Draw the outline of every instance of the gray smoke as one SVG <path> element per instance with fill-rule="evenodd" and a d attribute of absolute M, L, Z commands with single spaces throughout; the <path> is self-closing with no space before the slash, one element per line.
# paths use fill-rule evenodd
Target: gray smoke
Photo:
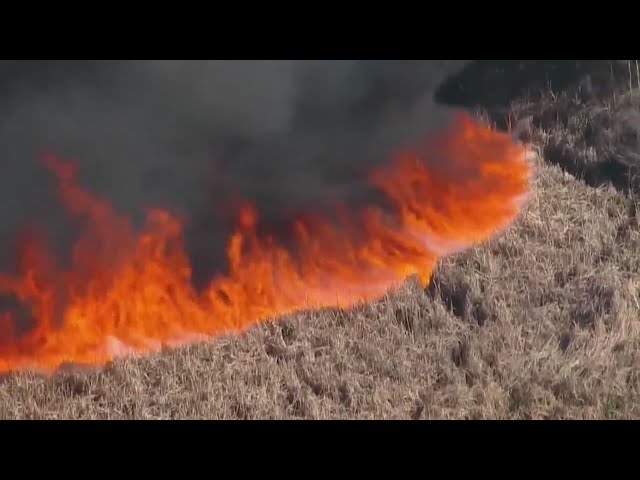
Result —
<path fill-rule="evenodd" d="M 356 202 L 367 193 L 363 173 L 386 158 L 390 151 L 415 139 L 444 121 L 448 111 L 434 103 L 433 94 L 441 82 L 464 66 L 464 61 L 0 61 L 0 258 L 5 260 L 10 238 L 25 220 L 41 223 L 59 244 L 69 240 L 68 225 L 53 193 L 51 177 L 38 161 L 37 154 L 43 147 L 77 162 L 82 183 L 92 190 L 110 199 L 117 208 L 139 219 L 144 206 L 161 204 L 188 214 L 188 242 L 204 270 L 209 270 L 220 260 L 199 252 L 219 252 L 233 201 L 238 197 L 254 201 L 265 219 L 276 223 L 301 209 L 322 207 L 330 197 Z"/>

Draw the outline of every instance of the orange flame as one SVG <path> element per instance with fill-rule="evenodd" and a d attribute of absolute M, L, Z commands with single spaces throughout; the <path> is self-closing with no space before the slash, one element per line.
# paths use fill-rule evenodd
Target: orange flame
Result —
<path fill-rule="evenodd" d="M 73 165 L 49 155 L 44 161 L 57 177 L 60 198 L 70 213 L 85 219 L 85 229 L 73 248 L 71 268 L 61 269 L 38 236 L 24 236 L 17 254 L 18 275 L 0 274 L 0 295 L 15 297 L 23 309 L 0 312 L 0 371 L 32 368 L 51 372 L 64 363 L 102 364 L 119 355 L 138 353 L 230 331 L 239 331 L 259 321 L 310 307 L 349 306 L 359 301 L 374 299 L 415 273 L 426 283 L 438 258 L 487 239 L 510 224 L 517 215 L 528 192 L 531 169 L 524 148 L 505 134 L 497 132 L 462 114 L 448 131 L 427 138 L 419 148 L 397 153 L 388 165 L 370 174 L 371 184 L 382 191 L 392 206 L 392 216 L 373 206 L 351 214 L 341 207 L 337 222 L 317 217 L 292 221 L 293 243 L 285 247 L 272 237 L 257 233 L 259 213 L 248 203 L 239 213 L 237 227 L 227 242 L 228 272 L 213 279 L 201 293 L 192 287 L 190 265 L 183 244 L 181 222 L 164 209 L 148 210 L 144 227 L 136 233 L 127 218 L 116 213 L 108 202 L 93 196 L 76 184 Z M 26 333 L 16 329 L 20 315 L 33 324 Z"/>

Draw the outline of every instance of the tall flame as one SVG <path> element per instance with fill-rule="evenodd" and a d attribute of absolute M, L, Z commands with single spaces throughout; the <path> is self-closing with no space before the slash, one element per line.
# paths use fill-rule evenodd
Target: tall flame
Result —
<path fill-rule="evenodd" d="M 303 309 L 330 306 L 348 307 L 359 301 L 374 299 L 415 273 L 426 283 L 438 258 L 483 241 L 508 226 L 517 215 L 529 190 L 530 168 L 524 147 L 512 141 L 509 135 L 495 131 L 461 114 L 448 130 L 427 137 L 419 147 L 397 153 L 386 166 L 370 173 L 370 183 L 384 194 L 392 209 L 369 207 L 351 213 L 343 206 L 337 208 L 336 221 L 316 215 L 291 221 L 291 241 L 285 244 L 259 230 L 259 214 L 249 203 L 238 213 L 237 226 L 227 243 L 228 272 L 214 277 L 206 288 L 198 292 L 192 285 L 190 264 L 183 245 L 181 221 L 163 209 L 148 210 L 143 228 L 136 232 L 126 217 L 117 213 L 107 201 L 97 198 L 76 184 L 74 164 L 47 154 L 45 164 L 57 176 L 59 197 L 69 212 L 83 220 L 84 230 L 73 247 L 71 267 L 61 268 L 38 235 L 23 235 L 17 254 L 18 274 L 0 273 L 0 296 L 16 299 L 17 308 L 0 310 L 0 372 L 29 368 L 52 371 L 64 363 L 102 364 L 119 355 L 138 353 L 231 331 L 239 331 L 259 321 Z M 30 323 L 25 332 L 16 327 L 21 323 Z"/>

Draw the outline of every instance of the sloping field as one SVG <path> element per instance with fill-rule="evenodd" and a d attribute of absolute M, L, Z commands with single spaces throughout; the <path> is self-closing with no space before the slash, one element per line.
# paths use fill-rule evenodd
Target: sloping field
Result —
<path fill-rule="evenodd" d="M 637 103 L 627 87 L 585 102 L 570 94 L 549 94 L 536 101 L 512 103 L 513 120 L 530 118 L 523 133 L 541 149 L 533 195 L 519 220 L 503 235 L 489 243 L 440 262 L 428 290 L 411 281 L 382 300 L 350 310 L 314 311 L 254 327 L 248 333 L 136 359 L 118 360 L 103 368 L 70 370 L 48 377 L 27 373 L 5 376 L 0 387 L 0 418 L 480 418 L 637 418 L 640 413 L 640 288 L 639 265 L 640 229 L 634 185 Z"/>

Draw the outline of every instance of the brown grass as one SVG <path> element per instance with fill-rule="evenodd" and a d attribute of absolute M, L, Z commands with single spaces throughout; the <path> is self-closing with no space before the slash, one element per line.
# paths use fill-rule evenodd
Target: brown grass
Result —
<path fill-rule="evenodd" d="M 310 312 L 255 327 L 245 334 L 137 359 L 120 360 L 98 370 L 65 372 L 47 378 L 25 373 L 5 377 L 0 387 L 0 418 L 373 418 L 640 418 L 640 256 L 640 223 L 635 192 L 600 165 L 604 162 L 616 163 L 626 180 L 635 177 L 634 137 L 627 130 L 638 112 L 632 93 L 620 100 L 609 98 L 586 103 L 550 95 L 534 106 L 521 103 L 513 109 L 520 117 L 533 116 L 531 134 L 553 164 L 540 161 L 534 195 L 522 216 L 508 232 L 487 244 L 442 262 L 426 291 L 413 282 L 382 300 L 347 311 Z M 548 118 L 572 110 L 556 124 Z M 564 170 L 586 178 L 580 181 Z M 602 167 L 597 176 L 588 171 Z"/>

